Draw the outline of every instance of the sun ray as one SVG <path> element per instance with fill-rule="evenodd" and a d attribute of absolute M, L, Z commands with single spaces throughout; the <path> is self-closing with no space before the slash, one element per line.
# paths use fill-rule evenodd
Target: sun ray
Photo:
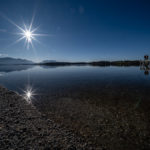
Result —
<path fill-rule="evenodd" d="M 31 21 L 29 28 L 29 31 L 31 31 L 34 20 L 35 16 L 35 12 L 34 11 Z"/>
<path fill-rule="evenodd" d="M 33 33 L 38 30 L 39 26 L 35 27 L 37 28 L 32 29 L 31 33 Z"/>
<path fill-rule="evenodd" d="M 13 43 L 14 44 L 15 44 L 19 42 L 25 38 L 24 36 L 20 38 Z"/>
<path fill-rule="evenodd" d="M 37 33 L 33 34 L 35 33 L 31 34 L 34 36 L 52 36 L 54 35 L 44 34 L 35 34 Z"/>
<path fill-rule="evenodd" d="M 26 27 L 25 23 L 23 23 L 25 30 L 27 30 L 27 25 Z"/>
<path fill-rule="evenodd" d="M 22 28 L 15 23 L 13 21 L 3 14 L 1 14 L 2 17 L 15 26 L 22 31 L 24 31 L 23 28 Z"/>

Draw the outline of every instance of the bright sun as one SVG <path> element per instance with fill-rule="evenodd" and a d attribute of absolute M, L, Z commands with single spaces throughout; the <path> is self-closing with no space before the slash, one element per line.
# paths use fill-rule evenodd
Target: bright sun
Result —
<path fill-rule="evenodd" d="M 30 42 L 31 42 L 32 38 L 32 32 L 31 32 L 27 30 L 27 31 L 24 32 L 24 35 L 27 41 Z"/>

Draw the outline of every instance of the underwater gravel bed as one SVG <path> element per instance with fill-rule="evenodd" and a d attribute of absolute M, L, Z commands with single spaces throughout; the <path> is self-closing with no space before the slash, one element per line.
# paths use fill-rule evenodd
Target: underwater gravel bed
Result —
<path fill-rule="evenodd" d="M 46 118 L 46 116 L 41 114 L 35 107 L 29 104 L 20 96 L 14 92 L 8 90 L 2 87 L 0 87 L 0 149 L 94 149 L 90 145 L 86 143 L 84 139 L 80 137 L 78 137 L 69 130 L 63 128 L 58 124 Z"/>

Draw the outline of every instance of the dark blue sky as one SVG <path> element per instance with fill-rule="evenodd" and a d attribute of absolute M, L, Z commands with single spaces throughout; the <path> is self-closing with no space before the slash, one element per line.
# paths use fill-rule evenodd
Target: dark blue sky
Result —
<path fill-rule="evenodd" d="M 8 56 L 11 57 L 23 58 L 35 60 L 39 60 L 49 59 L 61 61 L 78 61 L 101 60 L 135 59 L 143 58 L 143 54 L 150 54 L 150 0 L 0 0 L 0 57 Z M 3 16 L 6 16 L 20 26 L 23 27 L 23 21 L 28 26 L 35 11 L 35 17 L 33 25 L 33 28 L 39 26 L 37 33 L 48 34 L 50 36 L 37 37 L 40 43 L 33 41 L 34 49 L 31 46 L 28 50 L 24 44 L 24 40 L 18 43 L 12 45 L 20 36 L 13 33 L 21 32 Z"/>

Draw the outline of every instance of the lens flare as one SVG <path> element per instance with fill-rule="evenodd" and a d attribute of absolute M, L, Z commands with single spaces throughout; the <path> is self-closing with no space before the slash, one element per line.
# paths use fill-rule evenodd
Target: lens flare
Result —
<path fill-rule="evenodd" d="M 4 15 L 0 14 L 0 15 L 13 25 L 19 30 L 22 32 L 18 33 L 15 34 L 20 35 L 20 38 L 13 43 L 11 44 L 13 45 L 19 42 L 20 42 L 20 41 L 25 39 L 25 44 L 27 49 L 29 49 L 29 48 L 31 45 L 33 49 L 34 48 L 33 45 L 33 40 L 38 42 L 39 43 L 40 43 L 37 39 L 36 37 L 41 36 L 51 36 L 48 34 L 40 34 L 36 33 L 36 32 L 38 28 L 39 27 L 33 28 L 34 18 L 35 17 L 34 14 L 29 25 L 27 27 L 27 25 L 23 23 L 23 27 L 16 24 L 15 22 Z"/>
<path fill-rule="evenodd" d="M 27 102 L 31 103 L 34 98 L 34 97 L 36 94 L 35 93 L 35 89 L 34 91 L 32 87 L 28 85 L 26 89 L 27 90 L 23 90 L 23 97 Z"/>

